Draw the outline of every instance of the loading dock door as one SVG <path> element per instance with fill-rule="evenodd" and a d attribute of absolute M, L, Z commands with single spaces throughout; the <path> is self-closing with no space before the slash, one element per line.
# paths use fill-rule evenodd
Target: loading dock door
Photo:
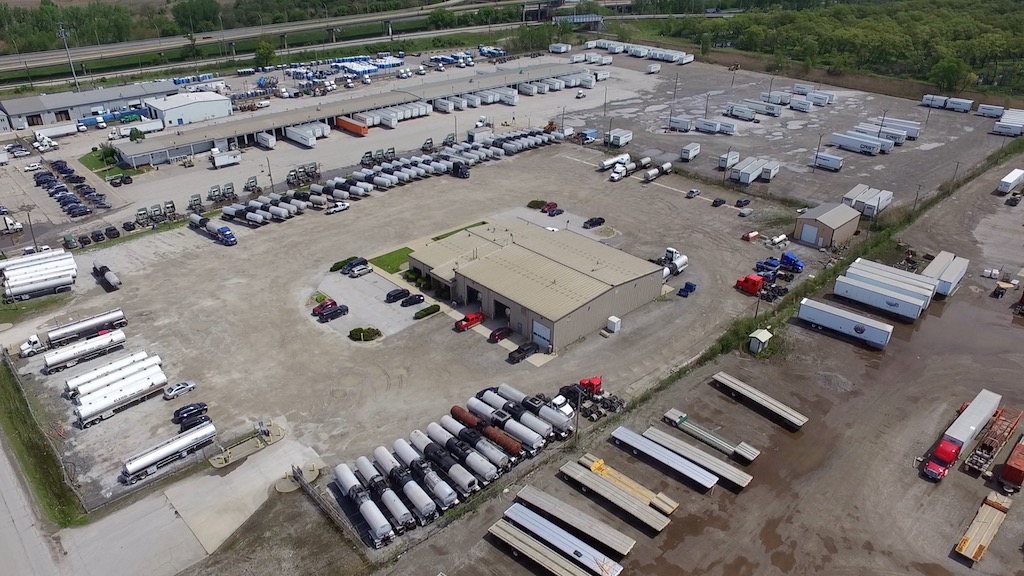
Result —
<path fill-rule="evenodd" d="M 535 320 L 532 323 L 532 341 L 536 343 L 544 349 L 552 345 L 551 340 L 551 331 L 549 327 Z"/>
<path fill-rule="evenodd" d="M 812 225 L 805 223 L 801 231 L 800 240 L 805 243 L 811 244 L 813 245 L 817 243 L 817 239 L 818 231 L 816 227 Z"/>

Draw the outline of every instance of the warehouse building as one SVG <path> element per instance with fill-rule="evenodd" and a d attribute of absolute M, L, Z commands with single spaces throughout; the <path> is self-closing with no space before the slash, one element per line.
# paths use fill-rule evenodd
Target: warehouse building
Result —
<path fill-rule="evenodd" d="M 141 110 L 143 106 L 143 99 L 178 94 L 178 86 L 168 82 L 149 82 L 144 83 L 76 92 L 66 92 L 0 100 L 0 132 L 4 132 L 72 122 L 109 111 L 126 110 Z"/>
<path fill-rule="evenodd" d="M 841 244 L 851 239 L 856 232 L 859 223 L 860 213 L 852 207 L 839 203 L 825 203 L 804 213 L 797 218 L 794 239 L 806 244 L 817 247 L 830 247 Z"/>
<path fill-rule="evenodd" d="M 409 267 L 430 279 L 435 287 L 448 287 L 454 299 L 471 306 L 478 304 L 489 320 L 497 320 L 546 349 L 558 350 L 605 327 L 612 316 L 622 317 L 660 296 L 662 287 L 662 268 L 569 230 L 552 231 L 524 220 L 510 219 L 495 221 L 468 229 L 434 242 L 410 254 Z"/>
<path fill-rule="evenodd" d="M 165 127 L 178 126 L 224 118 L 232 115 L 232 103 L 230 98 L 214 92 L 197 91 L 199 92 L 183 93 L 144 100 L 144 104 L 148 111 L 147 117 L 163 120 Z"/>

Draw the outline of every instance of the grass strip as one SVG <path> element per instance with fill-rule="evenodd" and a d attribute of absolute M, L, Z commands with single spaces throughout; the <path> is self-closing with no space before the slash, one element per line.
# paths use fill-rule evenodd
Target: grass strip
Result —
<path fill-rule="evenodd" d="M 404 247 L 369 260 L 370 263 L 377 267 L 382 269 L 391 274 L 397 273 L 403 265 L 407 262 L 409 254 L 413 252 L 412 248 Z"/>

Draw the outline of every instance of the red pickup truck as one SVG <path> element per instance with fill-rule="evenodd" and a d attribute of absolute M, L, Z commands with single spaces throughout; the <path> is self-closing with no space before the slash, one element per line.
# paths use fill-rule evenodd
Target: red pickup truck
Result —
<path fill-rule="evenodd" d="M 456 321 L 454 327 L 456 331 L 461 332 L 465 331 L 483 322 L 485 318 L 484 314 L 481 312 L 475 312 L 467 314 L 462 320 Z"/>

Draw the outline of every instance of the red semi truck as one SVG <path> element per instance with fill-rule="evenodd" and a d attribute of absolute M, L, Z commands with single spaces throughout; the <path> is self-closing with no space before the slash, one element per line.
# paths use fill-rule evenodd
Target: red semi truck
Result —
<path fill-rule="evenodd" d="M 927 478 L 936 481 L 941 481 L 952 467 L 957 463 L 968 445 L 984 430 L 999 407 L 1001 396 L 990 391 L 983 389 L 969 404 L 962 408 L 958 416 L 945 432 L 928 458 L 922 471 Z"/>

